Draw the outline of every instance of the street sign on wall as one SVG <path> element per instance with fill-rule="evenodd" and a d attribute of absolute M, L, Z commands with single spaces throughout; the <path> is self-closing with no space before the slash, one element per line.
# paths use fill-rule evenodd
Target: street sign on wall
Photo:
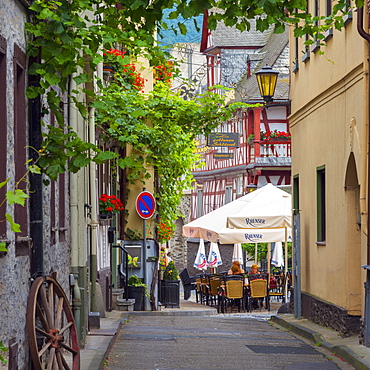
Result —
<path fill-rule="evenodd" d="M 213 153 L 213 158 L 218 159 L 233 159 L 234 157 L 234 153 Z"/>
<path fill-rule="evenodd" d="M 142 191 L 138 196 L 136 200 L 136 209 L 139 216 L 144 219 L 148 219 L 152 217 L 155 211 L 156 204 L 154 196 L 149 192 L 147 191 Z"/>
<path fill-rule="evenodd" d="M 208 146 L 213 147 L 239 147 L 239 133 L 210 133 L 208 137 Z"/>

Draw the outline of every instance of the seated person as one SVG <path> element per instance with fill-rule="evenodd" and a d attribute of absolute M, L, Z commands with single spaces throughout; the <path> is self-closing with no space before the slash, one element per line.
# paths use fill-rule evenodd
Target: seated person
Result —
<path fill-rule="evenodd" d="M 240 266 L 240 265 L 239 261 L 234 261 L 232 266 L 230 270 L 228 271 L 228 275 L 243 274 L 244 272 L 244 271 Z"/>
<path fill-rule="evenodd" d="M 251 267 L 251 269 L 249 273 L 249 275 L 260 274 L 259 269 L 258 271 L 259 267 L 257 264 L 253 264 Z"/>

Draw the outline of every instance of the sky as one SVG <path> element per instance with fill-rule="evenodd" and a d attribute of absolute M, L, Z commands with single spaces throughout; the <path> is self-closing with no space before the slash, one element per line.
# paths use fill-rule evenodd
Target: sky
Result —
<path fill-rule="evenodd" d="M 174 20 L 166 19 L 166 15 L 171 11 L 166 9 L 165 14 L 165 19 L 168 24 L 170 29 L 171 26 L 178 30 L 177 36 L 174 31 L 170 30 L 162 31 L 164 33 L 157 39 L 165 44 L 184 43 L 199 43 L 201 40 L 201 30 L 202 26 L 203 16 L 196 17 L 199 32 L 196 28 L 193 20 L 186 20 L 185 24 L 188 30 L 187 35 L 182 35 L 178 29 L 177 24 L 179 19 Z"/>

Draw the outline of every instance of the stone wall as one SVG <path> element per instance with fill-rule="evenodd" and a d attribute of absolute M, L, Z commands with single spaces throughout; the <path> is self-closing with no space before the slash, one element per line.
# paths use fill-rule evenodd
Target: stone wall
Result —
<path fill-rule="evenodd" d="M 200 273 L 201 271 L 197 269 L 193 266 L 197 253 L 199 246 L 199 239 L 195 238 L 189 238 L 187 242 L 187 256 L 188 254 L 187 268 L 190 276 L 192 276 Z M 233 244 L 220 244 L 219 249 L 223 263 L 217 268 L 217 272 L 227 271 L 231 268 L 232 262 L 232 258 L 234 246 Z M 205 241 L 205 248 L 206 256 L 208 259 L 209 252 L 210 242 Z M 209 272 L 209 269 L 205 270 Z"/>
<path fill-rule="evenodd" d="M 176 228 L 174 237 L 171 239 L 169 244 L 170 256 L 174 261 L 179 271 L 181 271 L 187 264 L 188 255 L 186 243 L 187 237 L 182 237 L 182 227 L 189 222 L 191 201 L 191 197 L 190 194 L 185 194 L 182 199 L 179 208 L 180 211 L 183 216 L 176 221 Z"/>
<path fill-rule="evenodd" d="M 339 332 L 342 337 L 347 337 L 359 334 L 361 329 L 360 316 L 353 316 L 348 314 L 348 311 L 343 308 L 318 299 L 306 293 L 302 292 L 302 316 L 319 325 L 331 328 Z"/>
<path fill-rule="evenodd" d="M 27 301 L 30 283 L 30 264 L 31 250 L 26 242 L 22 245 L 15 246 L 15 234 L 8 228 L 6 237 L 8 252 L 0 255 L 0 339 L 7 348 L 10 343 L 14 343 L 10 348 L 11 356 L 15 352 L 15 360 L 18 365 L 19 369 L 26 369 L 28 362 L 28 348 L 27 337 L 25 332 Z M 6 112 L 0 112 L 2 115 L 6 114 L 7 122 L 7 127 L 0 127 L 1 134 L 7 134 L 8 149 L 6 154 L 2 148 L 1 156 L 7 156 L 7 177 L 14 183 L 14 109 L 14 65 L 13 60 L 15 43 L 25 52 L 26 43 L 24 29 L 24 23 L 26 19 L 26 9 L 18 2 L 11 0 L 0 0 L 0 36 L 4 37 L 7 43 L 6 48 Z M 7 212 L 13 215 L 13 207 L 8 207 Z M 8 365 L 0 365 L 0 369 L 8 369 Z M 1 177 L 0 182 L 6 180 Z"/>
<path fill-rule="evenodd" d="M 26 326 L 27 303 L 31 283 L 33 246 L 28 224 L 22 231 L 28 237 L 16 243 L 16 235 L 8 226 L 5 239 L 1 240 L 7 243 L 8 252 L 0 254 L 0 340 L 9 350 L 5 357 L 12 358 L 7 365 L 0 364 L 0 370 L 13 368 L 21 370 L 30 368 L 30 360 Z M 28 18 L 27 11 L 21 1 L 7 0 L 0 0 L 0 36 L 6 39 L 6 112 L 1 111 L 0 115 L 6 115 L 6 127 L 0 127 L 0 132 L 7 135 L 6 139 L 8 143 L 7 152 L 1 147 L 1 155 L 7 157 L 6 177 L 10 179 L 9 186 L 19 180 L 15 178 L 14 133 L 14 60 L 14 53 L 16 44 L 22 52 L 26 53 L 26 43 L 24 25 Z M 58 224 L 58 185 L 52 197 L 50 187 L 43 187 L 43 245 L 44 273 L 48 275 L 56 272 L 58 281 L 62 286 L 68 298 L 70 297 L 69 287 L 70 257 L 69 228 L 64 222 L 62 230 L 52 230 L 52 226 L 50 221 L 52 208 L 55 215 L 55 223 Z M 28 135 L 27 98 L 26 100 L 26 118 L 24 122 L 26 135 Z M 14 207 L 8 205 L 6 211 L 14 217 Z M 69 220 L 68 211 L 69 205 L 65 204 L 65 222 Z M 28 213 L 32 212 L 27 201 Z M 68 182 L 66 178 L 65 189 L 68 189 Z M 0 182 L 4 182 L 5 178 L 0 178 Z M 27 82 L 27 70 L 25 77 Z M 55 203 L 51 204 L 53 199 Z"/>

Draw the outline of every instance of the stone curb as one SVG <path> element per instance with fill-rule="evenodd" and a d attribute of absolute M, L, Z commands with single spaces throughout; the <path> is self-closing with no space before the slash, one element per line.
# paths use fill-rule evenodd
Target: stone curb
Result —
<path fill-rule="evenodd" d="M 321 334 L 314 331 L 301 325 L 284 320 L 284 318 L 280 316 L 272 316 L 271 321 L 308 340 L 316 344 L 320 344 L 321 346 L 345 361 L 352 366 L 357 370 L 370 370 L 370 362 L 366 359 L 361 357 L 345 345 L 335 345 L 326 341 Z"/>
<path fill-rule="evenodd" d="M 98 365 L 97 370 L 102 370 L 104 367 L 105 362 L 106 358 L 112 347 L 119 333 L 124 322 L 128 320 L 128 315 L 124 313 L 123 313 L 119 322 L 118 325 L 117 329 L 115 333 L 111 338 L 107 347 L 103 355 L 102 356 L 98 353 L 95 355 L 98 357 L 97 362 L 99 362 L 99 367 Z"/>
<path fill-rule="evenodd" d="M 173 311 L 169 311 L 171 310 L 165 311 L 133 311 L 129 313 L 129 315 L 146 316 L 199 316 L 216 315 L 217 313 L 217 309 L 209 309 L 205 310 L 189 310 L 179 311 L 181 310 Z"/>

